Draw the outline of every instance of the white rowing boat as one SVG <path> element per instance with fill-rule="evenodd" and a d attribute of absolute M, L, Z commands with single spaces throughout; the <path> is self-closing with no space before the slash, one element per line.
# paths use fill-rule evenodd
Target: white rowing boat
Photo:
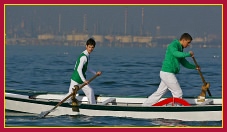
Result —
<path fill-rule="evenodd" d="M 159 118 L 168 119 L 175 119 L 185 121 L 222 121 L 223 114 L 222 111 L 222 98 L 208 98 L 203 102 L 198 102 L 196 98 L 184 98 L 184 101 L 190 105 L 173 105 L 173 102 L 166 103 L 165 105 L 158 106 L 144 107 L 140 105 L 147 99 L 144 97 L 129 97 L 97 96 L 97 104 L 95 105 L 88 104 L 87 96 L 79 95 L 77 93 L 76 97 L 79 103 L 77 107 L 73 106 L 70 99 L 64 102 L 48 115 L 49 116 L 72 115 L 78 115 L 80 114 L 90 116 L 104 116 L 127 117 L 149 119 L 155 119 Z M 5 109 L 8 111 L 20 112 L 27 113 L 40 114 L 40 112 L 49 110 L 58 104 L 65 95 L 66 94 L 52 93 L 34 93 L 20 92 L 12 90 L 8 90 L 5 94 Z M 166 102 L 166 99 L 162 97 L 161 101 Z M 169 98 L 167 100 L 171 99 Z"/>

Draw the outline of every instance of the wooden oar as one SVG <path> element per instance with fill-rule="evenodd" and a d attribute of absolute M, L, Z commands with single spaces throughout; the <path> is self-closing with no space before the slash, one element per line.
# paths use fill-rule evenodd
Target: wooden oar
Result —
<path fill-rule="evenodd" d="M 73 92 L 65 98 L 54 107 L 50 110 L 41 112 L 38 116 L 38 117 L 43 118 L 53 111 L 59 106 L 63 103 L 70 97 L 74 94 L 76 93 Z M 100 75 L 97 74 L 91 78 L 88 82 L 89 83 L 93 80 L 98 76 Z M 79 89 L 77 91 L 84 87 L 84 86 L 88 84 L 84 83 L 79 87 Z"/>
<path fill-rule="evenodd" d="M 210 97 L 211 96 L 212 96 L 209 89 L 210 85 L 210 84 L 206 82 L 203 76 L 201 71 L 199 70 L 201 69 L 197 69 L 199 73 L 201 78 L 204 85 L 202 87 L 202 92 L 203 90 L 207 90 L 207 91 Z M 194 62 L 197 68 L 198 67 L 199 67 L 193 55 L 192 57 Z"/>

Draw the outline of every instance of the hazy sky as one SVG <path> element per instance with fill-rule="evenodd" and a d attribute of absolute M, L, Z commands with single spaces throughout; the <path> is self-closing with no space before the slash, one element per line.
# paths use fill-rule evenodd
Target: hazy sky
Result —
<path fill-rule="evenodd" d="M 25 27 L 28 29 L 32 27 L 37 29 L 38 27 L 42 30 L 53 30 L 58 31 L 59 19 L 59 14 L 61 14 L 61 31 L 70 32 L 74 30 L 78 32 L 83 32 L 84 14 L 86 14 L 87 18 L 87 28 L 88 32 L 93 33 L 95 31 L 100 34 L 106 34 L 110 33 L 115 34 L 124 34 L 125 30 L 125 11 L 127 8 L 127 34 L 139 34 L 142 23 L 142 8 L 144 8 L 143 27 L 144 27 L 143 31 L 146 32 L 151 33 L 151 35 L 156 35 L 156 27 L 160 25 L 160 31 L 161 35 L 176 35 L 178 36 L 184 32 L 187 32 L 193 35 L 201 36 L 205 33 L 210 34 L 216 34 L 221 36 L 222 30 L 222 6 L 206 5 L 195 6 L 191 5 L 182 5 L 178 6 L 168 5 L 165 6 L 161 5 L 138 5 L 134 6 L 124 5 L 110 5 L 100 6 L 96 5 L 84 6 L 73 5 L 67 6 L 55 6 L 51 5 L 45 6 L 14 6 L 10 5 L 6 7 L 6 29 L 20 25 L 22 18 L 25 22 Z"/>

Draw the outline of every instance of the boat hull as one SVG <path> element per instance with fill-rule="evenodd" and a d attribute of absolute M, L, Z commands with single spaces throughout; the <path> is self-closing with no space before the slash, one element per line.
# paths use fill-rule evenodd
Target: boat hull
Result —
<path fill-rule="evenodd" d="M 62 105 L 58 106 L 55 110 L 49 113 L 48 116 L 72 115 L 76 115 L 99 116 L 103 116 L 126 117 L 147 119 L 155 119 L 159 118 L 168 119 L 174 119 L 186 121 L 222 121 L 222 100 L 218 99 L 212 100 L 214 104 L 198 105 L 200 104 L 189 106 L 172 106 L 170 105 L 166 106 L 162 106 L 142 107 L 141 104 L 147 98 L 128 98 L 114 97 L 114 100 L 110 100 L 112 97 L 97 97 L 98 104 L 95 105 L 87 104 L 87 98 L 84 96 L 77 96 L 77 99 L 81 102 L 78 107 L 80 111 L 73 111 L 70 101 L 65 101 Z M 42 95 L 30 96 L 22 95 L 18 94 L 6 93 L 5 104 L 6 102 L 5 109 L 7 110 L 19 112 L 29 113 L 36 114 L 40 114 L 41 112 L 51 110 L 56 104 L 60 102 L 60 99 L 65 95 L 50 95 L 46 94 Z M 187 100 L 192 103 L 196 101 L 190 100 Z M 106 102 L 104 101 L 109 99 L 111 102 Z"/>

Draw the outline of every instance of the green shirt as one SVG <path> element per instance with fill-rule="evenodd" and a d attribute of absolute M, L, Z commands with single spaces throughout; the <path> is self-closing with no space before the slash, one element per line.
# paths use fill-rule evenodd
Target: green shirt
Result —
<path fill-rule="evenodd" d="M 85 74 L 87 70 L 88 63 L 88 59 L 86 55 L 83 53 L 81 53 L 77 60 L 74 70 L 73 75 L 72 73 L 71 79 L 80 84 L 84 83 L 83 82 L 78 72 L 78 67 L 80 63 L 84 63 L 82 62 L 80 62 L 81 57 L 86 56 L 87 60 L 87 62 L 83 65 L 82 72 L 83 75 L 85 79 L 86 78 L 86 74 Z"/>
<path fill-rule="evenodd" d="M 194 65 L 189 63 L 185 58 L 185 57 L 189 57 L 191 56 L 189 52 L 183 52 L 183 48 L 179 41 L 180 40 L 175 40 L 171 42 L 168 46 L 166 51 L 165 58 L 162 64 L 162 68 L 161 70 L 165 72 L 168 72 L 176 74 L 179 73 L 180 69 L 180 64 L 181 64 L 185 67 L 189 69 L 194 69 L 197 67 Z"/>

